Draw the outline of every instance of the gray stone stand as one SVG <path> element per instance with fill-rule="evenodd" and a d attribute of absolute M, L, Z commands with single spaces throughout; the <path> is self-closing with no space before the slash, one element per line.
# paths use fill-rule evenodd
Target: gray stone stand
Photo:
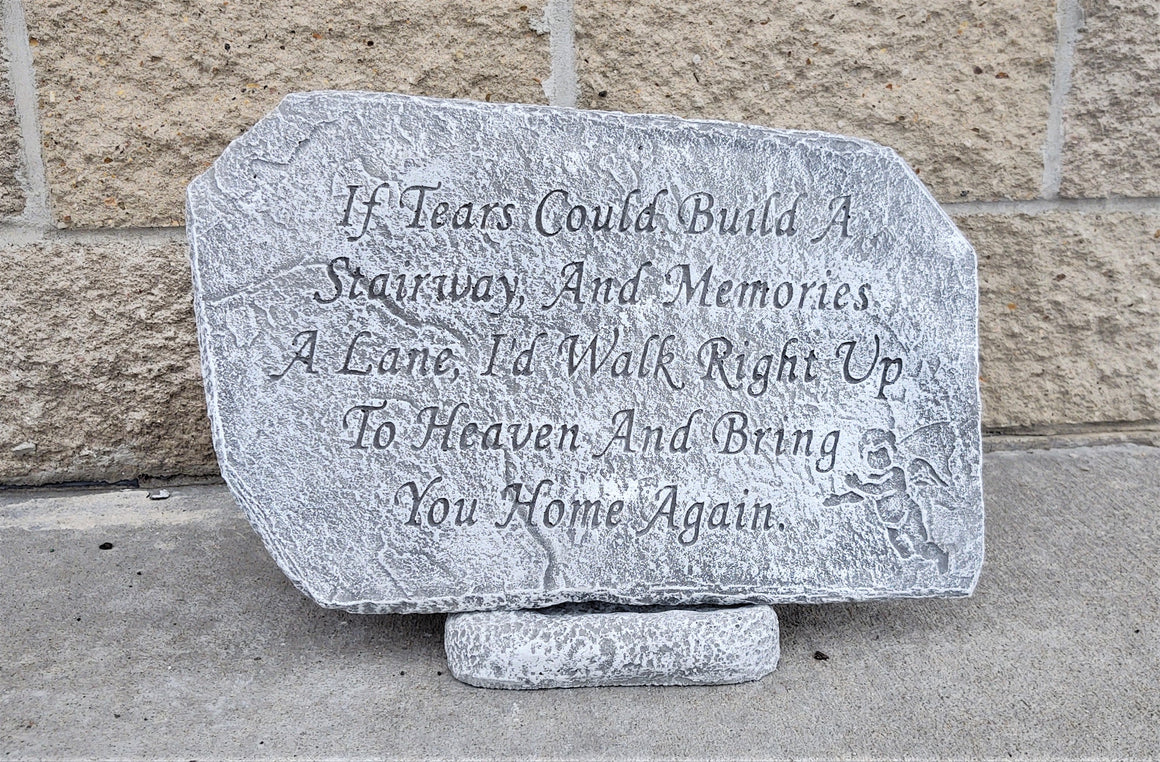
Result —
<path fill-rule="evenodd" d="M 780 653 L 778 620 L 772 607 L 764 605 L 674 608 L 616 606 L 607 604 L 570 604 L 544 609 L 450 614 L 445 626 L 445 645 L 450 670 L 459 681 L 479 687 L 513 689 L 647 685 L 708 685 L 738 683 L 760 679 L 776 668 Z"/>

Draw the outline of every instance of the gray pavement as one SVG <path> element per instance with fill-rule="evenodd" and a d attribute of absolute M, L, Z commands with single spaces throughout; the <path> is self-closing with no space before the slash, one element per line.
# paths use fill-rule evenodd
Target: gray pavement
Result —
<path fill-rule="evenodd" d="M 990 453 L 985 457 L 988 560 L 973 599 L 781 607 L 782 661 L 778 671 L 758 683 L 705 688 L 610 688 L 520 692 L 490 691 L 459 684 L 446 672 L 440 616 L 361 616 L 320 609 L 297 592 L 276 568 L 223 486 L 173 488 L 169 500 L 149 501 L 143 492 L 0 492 L 0 752 L 7 758 L 435 757 L 668 758 L 886 757 L 1049 758 L 1160 757 L 1160 449 L 1126 444 L 1068 450 Z"/>

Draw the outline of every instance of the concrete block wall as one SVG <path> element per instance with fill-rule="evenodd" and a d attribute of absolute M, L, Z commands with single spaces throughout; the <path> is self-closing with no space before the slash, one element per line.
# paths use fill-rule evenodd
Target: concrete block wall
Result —
<path fill-rule="evenodd" d="M 909 161 L 975 246 L 979 254 L 981 370 L 985 430 L 994 435 L 1157 434 L 1160 420 L 1160 9 L 1153 0 L 925 0 L 818 0 L 814 2 L 675 0 L 623 3 L 598 0 L 437 0 L 403 3 L 222 1 L 0 0 L 0 335 L 8 357 L 0 371 L 0 485 L 204 477 L 216 474 L 200 380 L 183 225 L 183 188 L 287 92 L 324 88 L 373 90 L 721 119 L 857 135 L 891 146 Z"/>

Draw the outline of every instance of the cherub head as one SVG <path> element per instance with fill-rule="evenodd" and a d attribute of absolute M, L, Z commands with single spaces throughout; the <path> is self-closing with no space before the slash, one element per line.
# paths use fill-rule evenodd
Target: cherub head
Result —
<path fill-rule="evenodd" d="M 880 429 L 869 429 L 862 437 L 859 448 L 861 454 L 871 468 L 884 469 L 890 467 L 896 454 L 896 442 L 894 433 Z"/>

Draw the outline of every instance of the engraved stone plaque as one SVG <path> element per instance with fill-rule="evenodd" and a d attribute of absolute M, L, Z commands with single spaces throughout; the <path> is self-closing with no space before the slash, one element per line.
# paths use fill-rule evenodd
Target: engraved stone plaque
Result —
<path fill-rule="evenodd" d="M 322 605 L 362 612 L 456 611 L 539 607 L 570 601 L 658 604 L 819 601 L 970 594 L 982 565 L 983 541 L 974 252 L 914 174 L 893 151 L 858 139 L 722 123 L 364 93 L 295 94 L 235 142 L 188 190 L 188 222 L 196 307 L 210 419 L 222 473 L 272 555 L 297 586 Z"/>

